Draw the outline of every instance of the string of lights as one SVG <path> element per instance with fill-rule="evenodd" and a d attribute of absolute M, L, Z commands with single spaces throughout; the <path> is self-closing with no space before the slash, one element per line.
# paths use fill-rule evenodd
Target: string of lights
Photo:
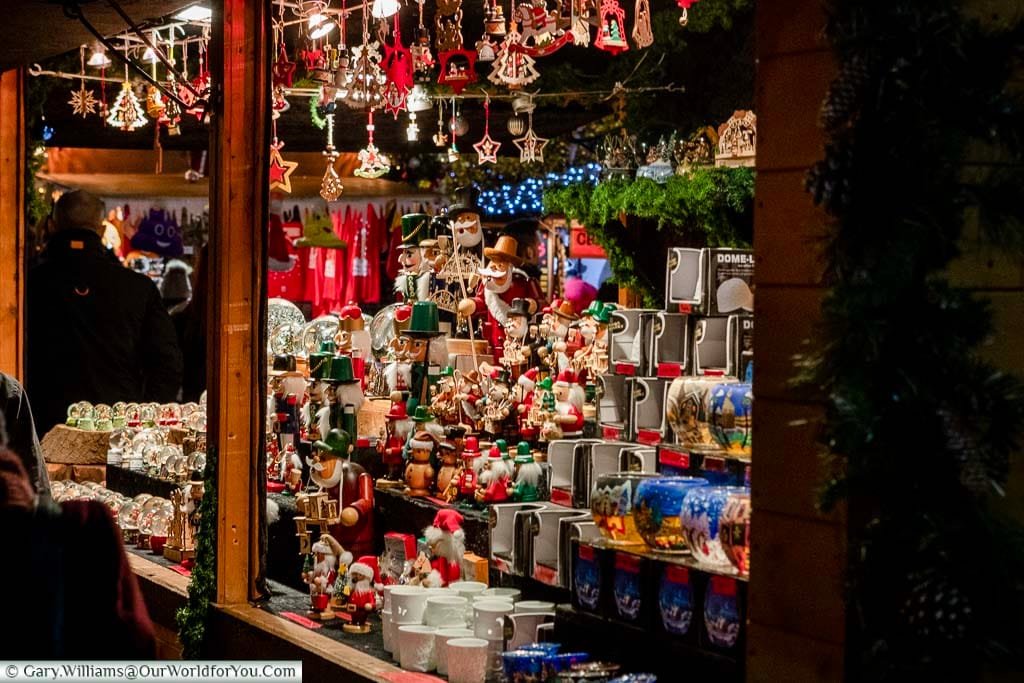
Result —
<path fill-rule="evenodd" d="M 495 188 L 481 190 L 478 200 L 487 218 L 503 218 L 533 214 L 539 214 L 542 210 L 542 197 L 544 189 L 554 186 L 563 187 L 572 183 L 588 182 L 595 185 L 600 178 L 601 166 L 595 162 L 580 166 L 572 167 L 563 172 L 551 172 L 539 177 L 526 179 L 516 184 L 503 184 Z"/>

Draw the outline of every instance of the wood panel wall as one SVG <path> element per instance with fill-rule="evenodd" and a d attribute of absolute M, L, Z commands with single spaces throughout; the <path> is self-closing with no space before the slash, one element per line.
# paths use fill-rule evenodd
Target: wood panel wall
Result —
<path fill-rule="evenodd" d="M 0 73 L 0 371 L 23 380 L 24 334 L 25 230 L 26 221 L 24 188 L 25 170 L 25 133 L 23 71 L 19 68 Z"/>
<path fill-rule="evenodd" d="M 835 66 L 820 33 L 824 22 L 819 0 L 795 0 L 783 3 L 759 2 L 757 9 L 758 66 L 756 104 L 759 131 L 755 201 L 755 248 L 758 272 L 756 315 L 758 348 L 754 390 L 757 400 L 753 439 L 757 445 L 753 475 L 754 532 L 750 590 L 747 676 L 750 681 L 837 681 L 843 678 L 845 619 L 842 580 L 847 527 L 842 514 L 824 517 L 815 510 L 816 491 L 822 472 L 816 436 L 823 407 L 790 385 L 798 359 L 813 347 L 822 294 L 818 244 L 824 219 L 803 188 L 807 168 L 823 155 L 823 136 L 816 119 Z"/>

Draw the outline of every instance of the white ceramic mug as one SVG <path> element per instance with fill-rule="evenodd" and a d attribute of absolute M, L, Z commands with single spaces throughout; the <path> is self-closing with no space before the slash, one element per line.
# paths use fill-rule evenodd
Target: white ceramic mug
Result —
<path fill-rule="evenodd" d="M 383 610 L 392 610 L 391 599 L 391 591 L 395 588 L 399 586 L 399 584 L 389 584 L 384 586 L 382 590 L 383 594 Z"/>
<path fill-rule="evenodd" d="M 473 636 L 473 630 L 466 628 L 446 628 L 435 631 L 435 644 L 434 648 L 436 663 L 436 670 L 439 675 L 447 675 L 448 669 L 448 655 L 447 641 L 457 638 L 467 638 Z"/>
<path fill-rule="evenodd" d="M 403 625 L 398 628 L 398 642 L 400 653 L 400 667 L 408 671 L 425 672 L 431 672 L 435 666 L 434 648 L 435 628 L 421 625 Z"/>
<path fill-rule="evenodd" d="M 515 613 L 553 612 L 555 608 L 555 603 L 544 601 L 520 601 L 515 604 Z"/>
<path fill-rule="evenodd" d="M 471 581 L 457 581 L 449 584 L 448 588 L 452 591 L 461 596 L 471 600 L 482 592 L 488 588 L 487 584 L 481 582 Z"/>
<path fill-rule="evenodd" d="M 460 596 L 454 595 L 434 595 L 427 598 L 426 608 L 424 614 L 424 624 L 439 628 L 464 626 L 466 622 L 465 618 L 468 600 Z"/>
<path fill-rule="evenodd" d="M 514 606 L 507 601 L 495 600 L 482 600 L 474 603 L 474 632 L 477 637 L 492 641 L 503 641 L 504 616 L 513 612 Z"/>
<path fill-rule="evenodd" d="M 522 612 L 510 614 L 505 617 L 505 621 L 511 625 L 511 636 L 505 645 L 505 649 L 514 650 L 522 646 L 537 642 L 537 628 L 543 623 L 554 620 L 554 611 L 549 612 Z"/>
<path fill-rule="evenodd" d="M 449 683 L 482 683 L 486 678 L 489 641 L 478 638 L 456 638 L 448 641 L 447 640 L 448 674 Z"/>
<path fill-rule="evenodd" d="M 513 603 L 519 600 L 521 596 L 520 589 L 500 587 L 493 587 L 486 589 L 480 593 L 481 597 L 489 598 L 510 599 Z"/>
<path fill-rule="evenodd" d="M 391 590 L 391 598 L 392 620 L 399 625 L 422 624 L 426 603 L 429 593 L 420 586 L 398 586 Z"/>
<path fill-rule="evenodd" d="M 385 652 L 390 653 L 394 652 L 393 635 L 392 611 L 389 609 L 384 609 L 381 611 L 382 633 L 383 648 Z"/>

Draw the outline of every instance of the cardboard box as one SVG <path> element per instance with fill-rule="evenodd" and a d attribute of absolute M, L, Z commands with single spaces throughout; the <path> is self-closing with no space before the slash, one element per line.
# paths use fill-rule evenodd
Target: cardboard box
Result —
<path fill-rule="evenodd" d="M 666 277 L 666 306 L 673 307 L 681 313 L 697 313 L 713 317 L 753 312 L 754 264 L 754 255 L 752 250 L 716 248 L 693 249 L 689 248 L 673 248 L 669 250 Z"/>
<path fill-rule="evenodd" d="M 732 375 L 728 334 L 728 318 L 700 318 L 694 322 L 693 353 L 693 374 L 700 375 L 709 369 L 723 372 L 727 375 Z"/>
<path fill-rule="evenodd" d="M 685 374 L 689 371 L 690 351 L 690 321 L 687 315 L 660 311 L 652 317 L 650 337 L 651 341 L 648 374 L 662 378 L 674 378 Z"/>
<path fill-rule="evenodd" d="M 461 579 L 468 581 L 475 581 L 489 584 L 489 563 L 487 559 L 470 552 L 466 552 L 461 563 Z"/>
<path fill-rule="evenodd" d="M 610 337 L 609 358 L 610 368 L 614 374 L 631 376 L 644 374 L 647 367 L 650 342 L 649 338 L 651 323 L 657 311 L 653 309 L 618 309 L 611 313 L 608 332 Z"/>
<path fill-rule="evenodd" d="M 631 423 L 634 434 L 634 440 L 644 445 L 654 445 L 662 442 L 667 432 L 665 409 L 666 393 L 671 381 L 654 377 L 638 378 L 632 379 Z"/>
<path fill-rule="evenodd" d="M 734 375 L 744 382 L 752 382 L 754 350 L 754 317 L 749 315 L 734 315 L 728 317 L 727 332 L 727 340 L 731 355 L 730 362 Z"/>

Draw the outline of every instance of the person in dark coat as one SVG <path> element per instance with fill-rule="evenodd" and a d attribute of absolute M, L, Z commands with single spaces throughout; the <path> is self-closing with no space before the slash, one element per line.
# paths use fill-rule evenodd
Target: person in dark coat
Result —
<path fill-rule="evenodd" d="M 5 447 L 3 421 L 0 417 L 0 539 L 6 558 L 0 565 L 0 582 L 9 588 L 5 596 L 5 609 L 18 618 L 17 627 L 8 628 L 0 642 L 0 659 L 153 659 L 156 653 L 154 629 L 109 508 L 97 501 L 69 501 L 58 506 L 48 498 L 36 497 L 21 459 Z"/>
<path fill-rule="evenodd" d="M 111 404 L 120 401 L 143 401 L 168 402 L 176 400 L 181 383 L 182 361 L 175 330 L 155 284 L 145 276 L 125 268 L 101 242 L 103 202 L 85 191 L 74 191 L 63 194 L 54 207 L 54 232 L 38 263 L 29 270 L 27 280 L 27 388 L 35 399 L 37 427 L 42 435 L 66 418 L 67 406 L 78 401 Z"/>
<path fill-rule="evenodd" d="M 0 372 L 0 414 L 7 426 L 7 448 L 19 457 L 28 475 L 30 483 L 37 495 L 49 496 L 50 488 L 48 476 L 35 428 L 32 411 L 27 396 L 19 382 L 14 378 Z"/>

